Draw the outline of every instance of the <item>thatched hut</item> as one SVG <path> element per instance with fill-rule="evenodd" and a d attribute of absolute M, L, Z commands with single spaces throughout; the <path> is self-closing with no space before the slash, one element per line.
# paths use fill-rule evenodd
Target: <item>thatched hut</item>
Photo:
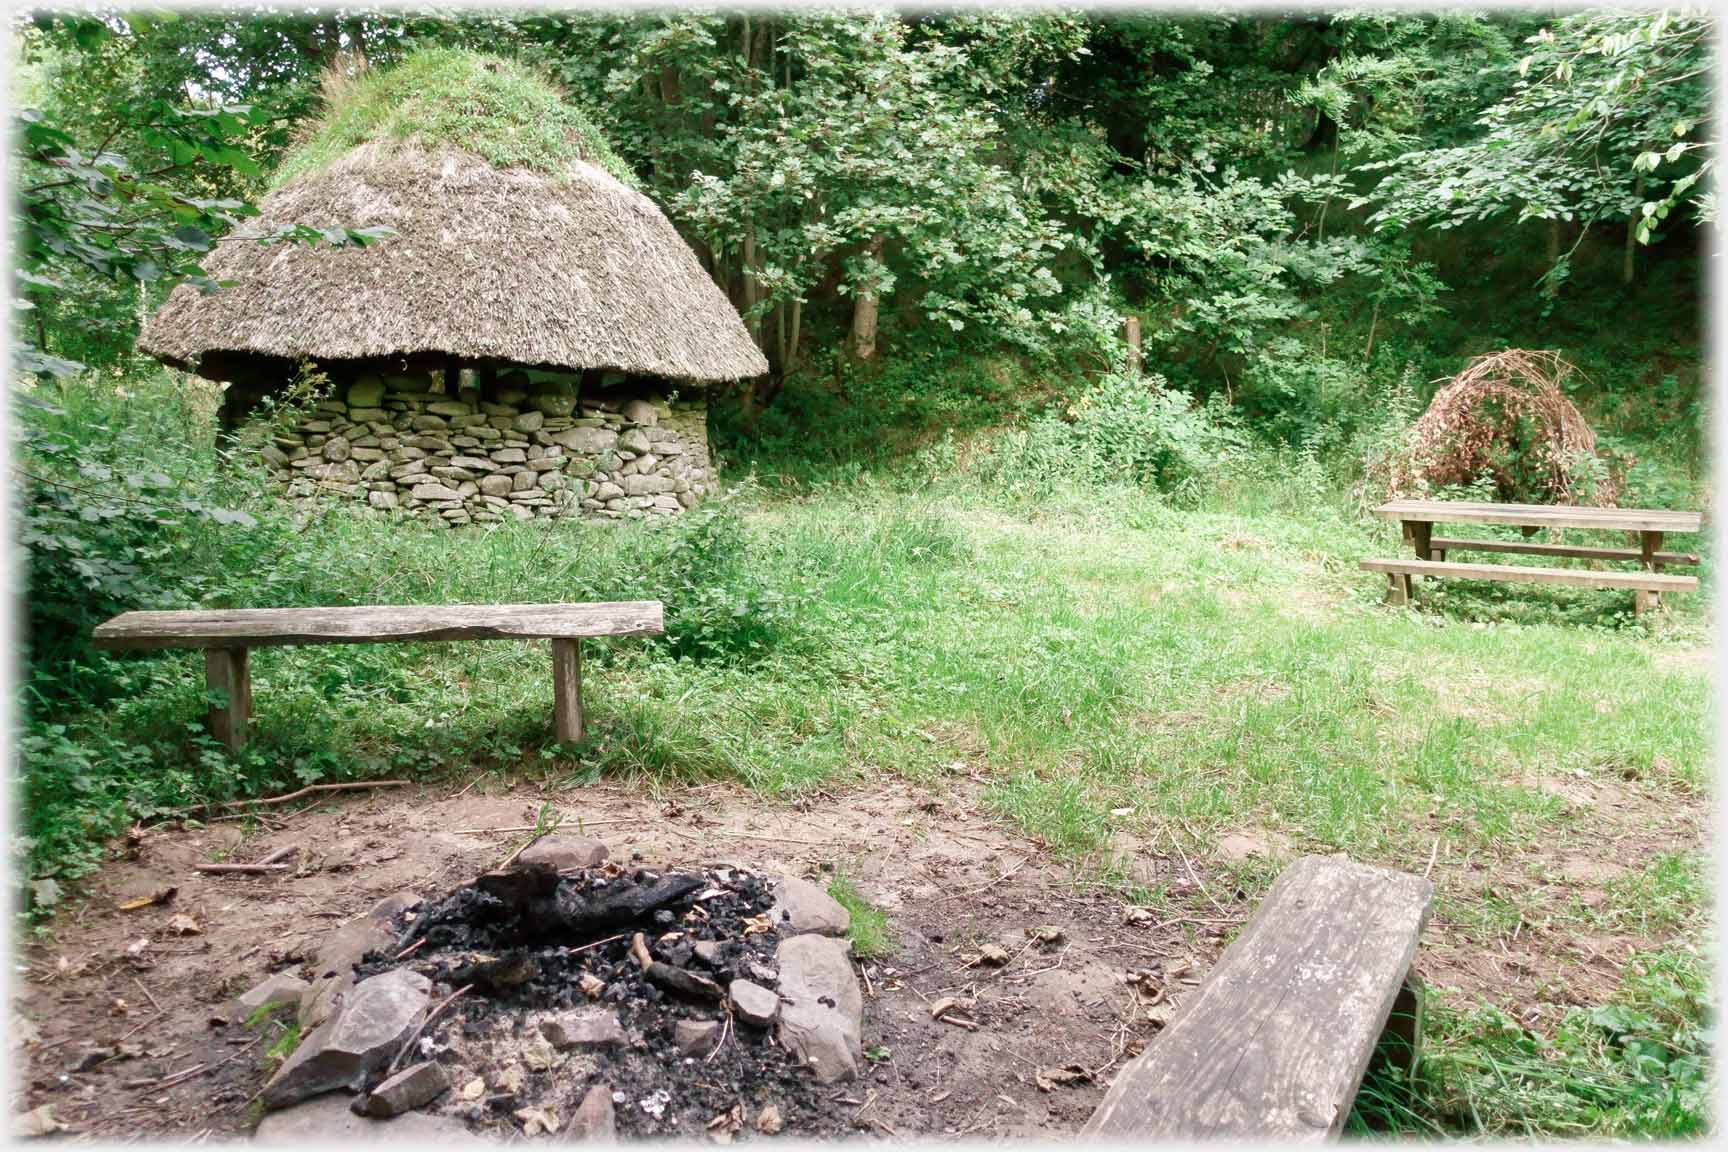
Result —
<path fill-rule="evenodd" d="M 232 283 L 211 293 L 181 285 L 146 325 L 139 346 L 171 365 L 228 383 L 222 420 L 233 428 L 298 377 L 329 380 L 285 429 L 280 417 L 260 453 L 296 496 L 327 495 L 422 511 L 451 523 L 586 513 L 608 516 L 668 514 L 689 506 L 713 484 L 702 385 L 759 375 L 767 365 L 732 306 L 670 224 L 591 128 L 545 81 L 518 65 L 458 51 L 423 51 L 394 69 L 337 85 L 324 118 L 285 160 L 255 219 L 205 263 L 211 278 Z M 296 228 L 388 228 L 390 235 L 367 246 L 247 241 Z"/>

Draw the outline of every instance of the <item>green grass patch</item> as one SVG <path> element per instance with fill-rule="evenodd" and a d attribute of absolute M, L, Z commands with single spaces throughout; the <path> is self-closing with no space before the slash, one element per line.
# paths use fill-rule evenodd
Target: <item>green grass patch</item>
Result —
<path fill-rule="evenodd" d="M 413 147 L 434 151 L 446 146 L 467 151 L 501 168 L 522 167 L 556 175 L 577 159 L 594 164 L 634 188 L 637 179 L 584 114 L 547 80 L 520 62 L 452 48 L 430 48 L 418 50 L 393 68 L 367 71 L 341 87 L 307 137 L 284 157 L 272 180 L 278 187 L 298 176 L 328 166 L 357 145 L 372 142 L 388 147 Z"/>
<path fill-rule="evenodd" d="M 1551 1039 L 1529 1031 L 1491 1005 L 1457 1008 L 1431 1002 L 1426 1019 L 1424 1059 L 1413 1083 L 1381 1070 L 1366 1079 L 1346 1130 L 1356 1135 L 1471 1136 L 1495 1138 L 1678 1138 L 1700 1136 L 1707 1130 L 1709 1091 L 1708 965 L 1695 951 L 1674 949 L 1643 956 L 1630 964 L 1618 995 L 1607 1005 L 1569 1011 Z"/>
<path fill-rule="evenodd" d="M 893 949 L 893 938 L 886 913 L 865 899 L 852 880 L 841 871 L 837 871 L 827 887 L 828 894 L 849 912 L 850 920 L 847 934 L 852 943 L 853 955 L 859 959 L 868 959 L 885 955 Z"/>

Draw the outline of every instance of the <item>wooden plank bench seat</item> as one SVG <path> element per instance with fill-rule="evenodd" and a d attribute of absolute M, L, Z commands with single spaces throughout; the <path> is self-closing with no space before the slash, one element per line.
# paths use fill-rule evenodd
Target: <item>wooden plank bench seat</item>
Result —
<path fill-rule="evenodd" d="M 1319 1140 L 1337 1136 L 1347 1117 L 1378 1041 L 1389 1028 L 1413 1059 L 1419 1035 L 1420 1002 L 1409 974 L 1432 897 L 1432 886 L 1423 878 L 1330 857 L 1308 856 L 1282 872 L 1236 940 L 1144 1051 L 1120 1071 L 1082 1132 L 1117 1142 L 1190 1142 L 1216 1138 L 1249 1141 Z"/>
<path fill-rule="evenodd" d="M 1410 576 L 1475 579 L 1634 590 L 1636 594 L 1635 608 L 1640 613 L 1650 606 L 1650 595 L 1670 591 L 1693 591 L 1698 585 L 1697 577 L 1645 571 L 1602 571 L 1510 565 L 1401 559 L 1363 559 L 1361 569 L 1386 573 L 1389 578 L 1388 603 L 1407 604 L 1411 596 Z"/>
<path fill-rule="evenodd" d="M 1613 548 L 1541 543 L 1522 541 L 1430 537 L 1429 544 L 1431 559 L 1444 561 L 1448 551 L 1484 552 L 1551 556 L 1555 557 L 1640 563 L 1645 559 L 1641 548 Z M 1701 561 L 1697 554 L 1656 551 L 1650 556 L 1657 566 L 1698 566 Z"/>
<path fill-rule="evenodd" d="M 582 637 L 663 634 L 663 605 L 656 600 L 605 603 L 470 605 L 390 605 L 350 607 L 127 612 L 97 626 L 93 634 L 96 648 L 111 651 L 203 648 L 208 688 L 227 703 L 212 705 L 207 721 L 212 733 L 235 753 L 244 745 L 252 710 L 248 651 L 255 647 L 283 645 L 424 642 L 499 639 L 551 639 L 553 656 L 555 737 L 561 742 L 580 742 L 584 734 L 580 681 Z"/>

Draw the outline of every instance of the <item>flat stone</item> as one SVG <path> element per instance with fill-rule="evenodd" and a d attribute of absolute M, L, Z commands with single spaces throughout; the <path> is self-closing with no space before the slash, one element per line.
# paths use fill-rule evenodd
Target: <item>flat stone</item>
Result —
<path fill-rule="evenodd" d="M 443 417 L 429 414 L 421 414 L 413 417 L 409 426 L 414 430 L 420 432 L 445 431 L 449 428 L 449 424 Z"/>
<path fill-rule="evenodd" d="M 696 958 L 710 967 L 718 967 L 721 961 L 722 947 L 721 943 L 716 941 L 699 941 L 694 944 L 693 949 Z"/>
<path fill-rule="evenodd" d="M 451 465 L 454 467 L 488 473 L 495 470 L 496 466 L 492 460 L 484 457 L 461 455 L 452 456 Z"/>
<path fill-rule="evenodd" d="M 506 447 L 490 452 L 491 459 L 499 464 L 519 464 L 526 461 L 526 453 L 522 448 Z"/>
<path fill-rule="evenodd" d="M 370 952 L 381 952 L 394 946 L 399 934 L 396 922 L 401 915 L 421 902 L 420 895 L 404 889 L 382 899 L 366 912 L 344 923 L 318 948 L 312 984 L 301 996 L 298 1020 L 303 1032 L 309 1032 L 321 1025 L 354 982 L 353 968 Z"/>
<path fill-rule="evenodd" d="M 412 1065 L 390 1077 L 376 1087 L 365 1099 L 365 1114 L 380 1118 L 395 1117 L 428 1104 L 449 1088 L 448 1075 L 443 1067 L 434 1061 L 423 1061 Z"/>
<path fill-rule="evenodd" d="M 621 408 L 621 415 L 629 422 L 643 426 L 652 426 L 658 423 L 658 411 L 651 402 L 639 398 L 626 401 Z"/>
<path fill-rule="evenodd" d="M 350 386 L 346 395 L 346 401 L 350 408 L 377 408 L 382 404 L 385 392 L 385 381 L 377 375 L 365 375 L 356 379 Z"/>
<path fill-rule="evenodd" d="M 552 442 L 574 453 L 585 455 L 596 455 L 610 451 L 619 441 L 618 433 L 602 428 L 575 427 L 552 434 L 550 438 Z"/>
<path fill-rule="evenodd" d="M 514 418 L 511 425 L 515 430 L 523 432 L 532 432 L 542 429 L 547 414 L 540 411 L 530 411 L 522 413 Z"/>
<path fill-rule="evenodd" d="M 558 870 L 595 867 L 604 863 L 609 857 L 608 847 L 598 840 L 583 837 L 562 835 L 549 835 L 523 851 L 518 858 L 518 863 L 523 865 L 546 864 Z"/>
<path fill-rule="evenodd" d="M 674 1044 L 682 1054 L 693 1056 L 704 1056 L 715 1048 L 723 1030 L 719 1021 L 681 1019 L 674 1024 Z"/>
<path fill-rule="evenodd" d="M 377 406 L 351 406 L 349 410 L 349 419 L 357 425 L 361 424 L 370 425 L 378 423 L 386 423 L 390 417 L 387 411 Z"/>
<path fill-rule="evenodd" d="M 280 1007 L 298 1007 L 310 984 L 286 971 L 268 977 L 232 1000 L 225 1007 L 224 1016 L 231 1021 L 243 1023 L 261 1009 L 270 1010 Z"/>
<path fill-rule="evenodd" d="M 594 498 L 600 501 L 622 498 L 625 494 L 624 488 L 615 483 L 608 481 L 600 484 Z"/>
<path fill-rule="evenodd" d="M 344 1097 L 325 1096 L 265 1116 L 253 1134 L 254 1142 L 300 1148 L 383 1142 L 402 1145 L 423 1143 L 444 1144 L 452 1143 L 481 1144 L 494 1142 L 469 1131 L 457 1117 L 414 1112 L 387 1121 L 354 1115 Z"/>
<path fill-rule="evenodd" d="M 650 451 L 651 443 L 646 432 L 639 428 L 629 428 L 619 435 L 616 446 L 621 450 L 641 455 Z"/>
<path fill-rule="evenodd" d="M 414 498 L 427 501 L 448 500 L 460 500 L 460 494 L 446 485 L 434 483 L 416 484 L 411 490 L 411 494 Z"/>
<path fill-rule="evenodd" d="M 468 404 L 457 401 L 447 401 L 434 402 L 427 405 L 425 410 L 432 415 L 451 417 L 465 417 L 472 414 L 473 410 Z"/>
<path fill-rule="evenodd" d="M 333 1015 L 308 1036 L 264 1087 L 262 1095 L 266 1108 L 280 1108 L 337 1088 L 357 1089 L 366 1076 L 385 1066 L 405 1041 L 429 1002 L 430 980 L 408 969 L 395 969 L 356 983 Z"/>
<path fill-rule="evenodd" d="M 616 1139 L 615 1111 L 611 1087 L 600 1082 L 589 1089 L 566 1125 L 563 1134 L 566 1141 L 601 1143 L 613 1143 Z"/>
<path fill-rule="evenodd" d="M 501 498 L 508 495 L 513 489 L 513 478 L 505 475 L 487 475 L 479 480 L 478 485 L 481 492 L 489 496 Z"/>
<path fill-rule="evenodd" d="M 772 1024 L 779 1015 L 780 1001 L 776 992 L 750 981 L 740 979 L 730 982 L 728 993 L 735 1015 L 746 1023 L 759 1027 L 766 1027 Z"/>
<path fill-rule="evenodd" d="M 368 493 L 368 502 L 372 507 L 384 510 L 393 510 L 399 506 L 399 499 L 397 494 L 393 492 L 375 490 Z"/>
<path fill-rule="evenodd" d="M 850 916 L 846 909 L 819 887 L 796 877 L 784 877 L 775 884 L 775 903 L 770 912 L 771 921 L 778 927 L 793 934 L 818 933 L 829 935 L 843 935 L 849 930 Z"/>
<path fill-rule="evenodd" d="M 813 1070 L 820 1082 L 828 1083 L 857 1077 L 862 1027 L 863 998 L 849 957 L 850 941 L 806 933 L 783 940 L 777 950 L 781 1003 L 778 1037 L 780 1044 Z"/>
<path fill-rule="evenodd" d="M 287 454 L 273 444 L 266 443 L 260 449 L 260 456 L 270 467 L 278 469 L 288 468 L 289 458 Z"/>
<path fill-rule="evenodd" d="M 613 1048 L 623 1046 L 627 1040 L 615 1011 L 590 1009 L 566 1013 L 554 1019 L 541 1023 L 541 1033 L 560 1052 L 574 1047 L 593 1048 Z"/>

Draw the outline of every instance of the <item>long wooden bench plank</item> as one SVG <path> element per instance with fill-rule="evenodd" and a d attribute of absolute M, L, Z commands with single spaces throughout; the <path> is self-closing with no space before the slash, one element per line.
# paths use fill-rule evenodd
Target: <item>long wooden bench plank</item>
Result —
<path fill-rule="evenodd" d="M 1528 566 L 1429 561 L 1413 559 L 1363 559 L 1360 564 L 1363 570 L 1421 576 L 1459 578 L 1611 588 L 1638 589 L 1657 592 L 1696 590 L 1698 577 L 1641 571 L 1596 571 Z"/>
<path fill-rule="evenodd" d="M 1430 552 L 1470 551 L 1537 555 L 1584 559 L 1636 562 L 1644 560 L 1642 550 L 1637 548 L 1611 548 L 1508 541 L 1434 537 L 1429 540 Z M 1695 566 L 1701 562 L 1697 554 L 1658 551 L 1652 554 L 1655 562 L 1666 565 Z"/>
<path fill-rule="evenodd" d="M 1281 873 L 1247 925 L 1201 984 L 1141 1055 L 1121 1069 L 1082 1133 L 1127 1141 L 1195 1141 L 1216 1138 L 1252 1141 L 1319 1140 L 1338 1134 L 1411 965 L 1432 897 L 1432 886 L 1422 878 L 1330 857 L 1308 856 Z"/>
<path fill-rule="evenodd" d="M 1473 523 L 1676 533 L 1698 532 L 1701 527 L 1701 513 L 1661 509 L 1634 509 L 1415 500 L 1395 500 L 1376 507 L 1372 512 L 1381 518 L 1404 521 Z"/>
<path fill-rule="evenodd" d="M 141 650 L 171 648 L 245 648 L 278 645 L 593 637 L 663 634 L 663 605 L 656 600 L 602 603 L 484 605 L 425 605 L 128 612 L 95 627 L 94 644 L 103 650 Z"/>

